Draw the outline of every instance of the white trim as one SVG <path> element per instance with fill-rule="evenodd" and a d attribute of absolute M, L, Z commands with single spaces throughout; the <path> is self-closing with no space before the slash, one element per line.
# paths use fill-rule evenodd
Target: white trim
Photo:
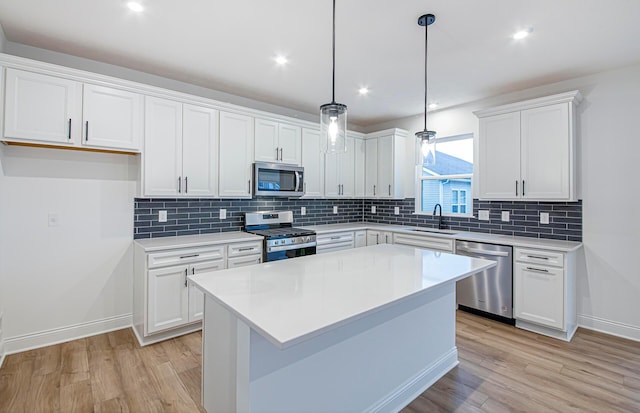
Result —
<path fill-rule="evenodd" d="M 409 404 L 451 370 L 458 365 L 458 356 L 457 347 L 453 347 L 448 353 L 431 365 L 423 369 L 415 376 L 403 384 L 394 391 L 370 407 L 366 412 L 397 412 Z"/>
<path fill-rule="evenodd" d="M 4 345 L 4 341 L 2 340 L 0 340 L 0 367 L 1 369 L 6 355 Z"/>
<path fill-rule="evenodd" d="M 116 316 L 54 329 L 8 338 L 5 341 L 6 354 L 12 354 L 69 341 L 112 331 L 128 328 L 132 326 L 132 314 L 126 314 L 124 315 Z"/>
<path fill-rule="evenodd" d="M 623 338 L 640 342 L 640 327 L 628 324 L 605 319 L 587 315 L 578 315 L 578 326 L 587 329 Z"/>
<path fill-rule="evenodd" d="M 576 105 L 582 101 L 582 94 L 577 90 L 567 92 L 523 101 L 499 106 L 472 112 L 479 118 L 515 112 L 554 104 L 571 102 Z"/>

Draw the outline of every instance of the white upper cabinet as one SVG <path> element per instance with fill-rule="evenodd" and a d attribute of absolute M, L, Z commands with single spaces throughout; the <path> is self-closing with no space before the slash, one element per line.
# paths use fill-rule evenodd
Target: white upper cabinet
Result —
<path fill-rule="evenodd" d="M 135 151 L 139 149 L 143 133 L 143 96 L 139 94 L 103 86 L 85 84 L 83 88 L 83 145 L 90 147 L 127 149 Z"/>
<path fill-rule="evenodd" d="M 5 138 L 11 140 L 25 141 L 37 143 L 49 143 L 66 146 L 86 147 L 111 150 L 139 151 L 143 132 L 143 95 L 113 88 L 83 83 L 53 76 L 8 68 L 6 74 L 5 115 Z"/>
<path fill-rule="evenodd" d="M 317 130 L 304 128 L 302 131 L 302 165 L 304 168 L 304 187 L 305 197 L 312 198 L 324 197 L 324 155 L 321 151 L 320 138 L 320 132 Z"/>
<path fill-rule="evenodd" d="M 82 114 L 82 84 L 78 82 L 51 76 L 8 68 L 6 69 L 4 137 L 11 140 L 79 146 L 80 142 Z"/>
<path fill-rule="evenodd" d="M 365 187 L 364 196 L 371 198 L 404 198 L 403 187 L 404 170 L 407 166 L 405 160 L 405 150 L 406 132 L 398 129 L 393 129 L 376 133 L 367 136 L 365 140 L 365 166 L 364 171 L 365 179 Z"/>
<path fill-rule="evenodd" d="M 360 198 L 365 197 L 365 150 L 366 152 L 365 143 L 365 139 L 356 138 L 354 139 L 355 163 L 355 197 Z"/>
<path fill-rule="evenodd" d="M 144 190 L 145 196 L 170 196 L 201 197 L 217 195 L 218 125 L 218 111 L 208 108 L 185 104 L 165 99 L 147 97 L 145 110 Z"/>
<path fill-rule="evenodd" d="M 271 162 L 300 165 L 302 162 L 302 133 L 300 127 L 268 120 L 257 118 L 255 120 L 255 161 L 264 162 Z"/>
<path fill-rule="evenodd" d="M 239 198 L 250 198 L 252 192 L 251 188 L 252 180 L 252 168 L 254 149 L 254 119 L 250 116 L 220 111 L 220 151 L 219 174 L 219 191 L 220 197 Z"/>
<path fill-rule="evenodd" d="M 346 140 L 347 151 L 343 153 L 326 154 L 325 159 L 325 195 L 328 197 L 355 197 L 355 139 L 352 137 L 347 137 Z"/>
<path fill-rule="evenodd" d="M 558 201 L 576 201 L 575 172 L 575 106 L 582 100 L 579 91 L 565 93 L 480 111 L 475 113 L 480 119 L 478 183 L 480 199 L 520 199 Z"/>

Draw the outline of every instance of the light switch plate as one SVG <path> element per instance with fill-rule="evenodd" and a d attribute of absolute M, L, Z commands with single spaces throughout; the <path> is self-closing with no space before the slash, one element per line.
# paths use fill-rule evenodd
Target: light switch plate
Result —
<path fill-rule="evenodd" d="M 333 214 L 337 214 L 338 212 L 338 206 L 333 206 Z"/>
<path fill-rule="evenodd" d="M 394 215 L 399 215 L 400 211 L 399 212 L 399 207 L 394 207 Z"/>
<path fill-rule="evenodd" d="M 372 205 L 371 208 L 371 213 L 375 214 L 377 210 L 376 206 Z"/>
<path fill-rule="evenodd" d="M 302 206 L 304 207 L 301 207 L 301 214 L 302 216 L 306 215 L 306 207 Z"/>
<path fill-rule="evenodd" d="M 220 209 L 219 212 L 219 219 L 226 219 L 227 217 L 227 210 L 225 209 Z"/>
<path fill-rule="evenodd" d="M 540 223 L 543 224 L 549 224 L 549 213 L 545 212 L 541 212 L 540 215 Z"/>
<path fill-rule="evenodd" d="M 478 219 L 481 220 L 485 221 L 489 221 L 489 211 L 487 210 L 479 210 L 478 213 Z"/>
<path fill-rule="evenodd" d="M 507 222 L 510 220 L 510 212 L 508 211 L 502 211 L 501 216 L 501 220 Z"/>
<path fill-rule="evenodd" d="M 158 221 L 162 223 L 163 222 L 167 222 L 167 211 L 165 210 L 160 210 L 158 214 Z"/>

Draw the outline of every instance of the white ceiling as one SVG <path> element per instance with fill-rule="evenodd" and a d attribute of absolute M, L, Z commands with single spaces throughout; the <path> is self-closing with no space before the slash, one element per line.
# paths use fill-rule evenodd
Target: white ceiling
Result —
<path fill-rule="evenodd" d="M 364 127 L 384 121 L 418 114 L 423 111 L 424 88 L 424 28 L 417 25 L 418 16 L 427 13 L 435 13 L 437 20 L 429 29 L 429 100 L 438 102 L 441 108 L 640 62 L 640 0 L 337 0 L 336 101 L 349 105 L 349 121 Z M 52 50 L 131 68 L 310 113 L 317 113 L 319 106 L 331 100 L 331 0 L 188 0 L 140 0 L 146 10 L 138 15 L 126 8 L 126 0 L 0 0 L 0 22 L 9 41 Z M 533 27 L 532 35 L 520 42 L 510 37 L 517 29 Z M 291 62 L 279 68 L 272 59 L 278 53 L 284 53 Z M 358 96 L 357 89 L 363 85 L 370 87 L 371 93 L 365 97 Z"/>

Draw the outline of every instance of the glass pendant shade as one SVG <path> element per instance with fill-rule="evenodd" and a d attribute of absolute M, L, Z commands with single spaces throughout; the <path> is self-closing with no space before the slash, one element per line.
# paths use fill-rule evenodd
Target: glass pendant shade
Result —
<path fill-rule="evenodd" d="M 320 106 L 320 112 L 321 118 L 320 123 L 321 131 L 322 151 L 326 153 L 341 153 L 346 152 L 347 109 L 346 105 L 334 102 Z"/>

